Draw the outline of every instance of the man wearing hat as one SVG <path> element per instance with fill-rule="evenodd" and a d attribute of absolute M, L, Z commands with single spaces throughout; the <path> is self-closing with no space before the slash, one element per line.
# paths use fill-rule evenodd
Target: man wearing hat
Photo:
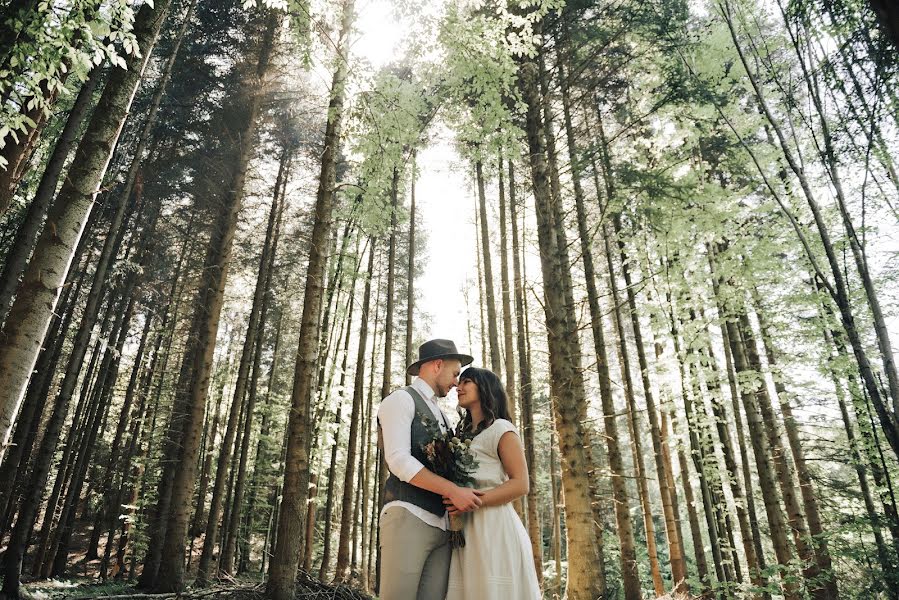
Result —
<path fill-rule="evenodd" d="M 397 390 L 382 400 L 377 417 L 385 457 L 390 473 L 386 483 L 380 521 L 380 537 L 381 555 L 379 599 L 384 600 L 442 600 L 446 594 L 451 553 L 447 541 L 447 517 L 442 497 L 448 497 L 459 511 L 471 511 L 481 506 L 480 492 L 459 486 L 424 467 L 425 458 L 420 448 L 431 440 L 421 420 L 425 419 L 436 420 L 443 432 L 450 428 L 446 418 L 436 403 L 437 398 L 446 396 L 457 384 L 462 367 L 472 363 L 473 357 L 458 353 L 452 340 L 434 339 L 419 346 L 419 359 L 408 367 L 407 373 L 416 377 L 411 385 Z"/>

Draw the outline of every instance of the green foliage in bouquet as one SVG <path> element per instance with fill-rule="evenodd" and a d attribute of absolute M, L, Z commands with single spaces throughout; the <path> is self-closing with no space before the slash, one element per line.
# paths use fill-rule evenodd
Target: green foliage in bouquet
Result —
<path fill-rule="evenodd" d="M 442 431 L 435 419 L 424 417 L 422 423 L 428 432 L 430 441 L 424 445 L 422 449 L 430 464 L 431 471 L 461 486 L 471 486 L 474 482 L 473 474 L 479 466 L 470 449 L 472 439 L 476 433 L 469 431 L 462 431 L 461 424 L 454 433 L 452 430 Z"/>

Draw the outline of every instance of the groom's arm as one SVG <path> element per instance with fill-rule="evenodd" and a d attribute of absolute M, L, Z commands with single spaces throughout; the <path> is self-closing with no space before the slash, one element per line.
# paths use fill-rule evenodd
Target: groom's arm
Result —
<path fill-rule="evenodd" d="M 391 473 L 404 482 L 409 482 L 425 466 L 411 454 L 411 427 L 415 412 L 414 402 L 408 394 L 401 390 L 397 390 L 385 398 L 380 404 L 377 417 L 382 430 L 385 459 Z"/>
<path fill-rule="evenodd" d="M 408 483 L 423 489 L 439 494 L 445 498 L 456 508 L 457 512 L 468 512 L 480 507 L 482 503 L 481 497 L 483 492 L 469 488 L 461 487 L 423 467 Z"/>
<path fill-rule="evenodd" d="M 414 401 L 405 391 L 397 390 L 383 400 L 379 407 L 377 417 L 382 430 L 385 459 L 391 473 L 401 480 L 415 486 L 450 498 L 458 509 L 462 511 L 472 510 L 480 506 L 479 492 L 458 486 L 450 481 L 433 473 L 411 454 L 411 427 L 415 412 Z"/>

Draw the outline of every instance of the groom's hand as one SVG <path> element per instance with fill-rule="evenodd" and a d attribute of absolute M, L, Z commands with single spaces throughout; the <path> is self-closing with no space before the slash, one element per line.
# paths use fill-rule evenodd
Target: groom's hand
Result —
<path fill-rule="evenodd" d="M 483 491 L 457 486 L 453 493 L 448 496 L 444 496 L 444 503 L 449 513 L 454 514 L 470 512 L 479 508 L 482 504 L 481 496 L 483 496 Z"/>
<path fill-rule="evenodd" d="M 480 496 L 484 493 L 470 488 L 456 486 L 452 493 L 444 498 L 444 503 L 450 512 L 460 513 L 473 511 L 480 507 L 482 503 Z"/>

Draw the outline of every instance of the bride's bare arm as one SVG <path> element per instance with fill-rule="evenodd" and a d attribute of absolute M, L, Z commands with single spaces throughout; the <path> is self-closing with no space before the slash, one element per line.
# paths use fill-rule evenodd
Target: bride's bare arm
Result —
<path fill-rule="evenodd" d="M 481 498 L 482 506 L 496 506 L 503 505 L 527 494 L 529 490 L 529 484 L 528 469 L 522 444 L 518 435 L 512 431 L 508 431 L 501 436 L 498 445 L 498 453 L 504 469 L 510 479 L 494 489 L 486 490 Z"/>

